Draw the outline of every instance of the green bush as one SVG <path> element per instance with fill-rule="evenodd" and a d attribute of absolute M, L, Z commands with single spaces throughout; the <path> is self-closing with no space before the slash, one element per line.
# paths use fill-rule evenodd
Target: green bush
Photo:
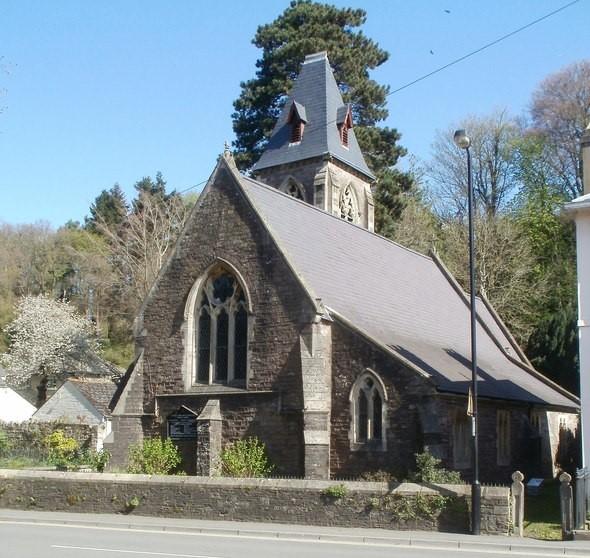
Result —
<path fill-rule="evenodd" d="M 259 477 L 266 477 L 271 473 L 274 467 L 270 464 L 264 443 L 254 436 L 246 439 L 237 441 L 225 448 L 222 452 L 221 456 L 222 472 L 224 476 L 252 478 Z"/>
<path fill-rule="evenodd" d="M 129 459 L 128 472 L 139 474 L 169 474 L 181 463 L 181 457 L 177 446 L 169 439 L 152 438 L 143 440 L 143 443 L 131 446 L 129 450 Z"/>
<path fill-rule="evenodd" d="M 432 455 L 427 451 L 419 454 L 415 454 L 417 471 L 410 476 L 410 480 L 414 482 L 421 483 L 456 484 L 461 483 L 460 473 L 456 471 L 450 471 L 440 466 L 441 460 Z"/>
<path fill-rule="evenodd" d="M 11 447 L 10 442 L 6 433 L 2 430 L 0 430 L 0 458 L 2 457 L 6 457 Z"/>
<path fill-rule="evenodd" d="M 107 450 L 102 449 L 97 451 L 89 451 L 85 453 L 81 460 L 87 464 L 95 471 L 103 473 L 111 458 L 111 453 Z"/>
<path fill-rule="evenodd" d="M 331 498 L 336 499 L 340 499 L 344 497 L 347 493 L 347 487 L 343 484 L 337 484 L 327 488 L 322 491 L 322 495 Z"/>
<path fill-rule="evenodd" d="M 66 436 L 63 430 L 56 430 L 44 438 L 44 444 L 48 452 L 48 462 L 59 467 L 68 467 L 74 465 L 77 461 L 79 446 L 78 442 L 74 438 Z"/>

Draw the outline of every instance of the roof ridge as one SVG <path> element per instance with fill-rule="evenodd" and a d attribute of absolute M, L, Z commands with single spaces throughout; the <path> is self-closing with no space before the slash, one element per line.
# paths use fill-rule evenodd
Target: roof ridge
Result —
<path fill-rule="evenodd" d="M 359 230 L 371 235 L 406 251 L 430 261 L 434 264 L 433 258 L 385 237 L 373 231 L 371 231 L 358 224 L 347 221 L 333 214 L 307 202 L 294 197 L 284 192 L 273 186 L 266 184 L 246 175 L 240 173 L 240 178 L 247 180 L 257 186 L 259 186 L 273 192 L 278 195 L 283 196 L 302 205 L 309 209 L 317 211 L 324 215 L 328 216 L 344 224 L 352 226 Z"/>

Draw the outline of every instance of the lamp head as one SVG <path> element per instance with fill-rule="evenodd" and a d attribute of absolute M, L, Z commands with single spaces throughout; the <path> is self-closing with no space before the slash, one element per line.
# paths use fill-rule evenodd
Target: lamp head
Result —
<path fill-rule="evenodd" d="M 459 130 L 455 131 L 453 139 L 455 144 L 461 149 L 467 149 L 470 147 L 471 141 L 469 137 L 466 133 L 464 129 Z"/>

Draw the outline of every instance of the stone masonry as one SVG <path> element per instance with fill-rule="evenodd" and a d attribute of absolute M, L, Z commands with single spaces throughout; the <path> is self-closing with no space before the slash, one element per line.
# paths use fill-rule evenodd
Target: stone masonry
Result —
<path fill-rule="evenodd" d="M 341 497 L 330 496 L 330 490 L 336 483 L 328 481 L 218 478 L 51 472 L 0 470 L 0 507 L 6 508 L 93 513 L 131 513 L 143 515 L 204 519 L 274 522 L 345 527 L 374 527 L 388 529 L 411 529 L 469 532 L 469 516 L 468 507 L 470 487 L 466 485 L 445 485 L 426 487 L 409 483 L 396 485 L 374 482 L 341 482 L 345 494 Z M 484 534 L 508 535 L 510 526 L 510 492 L 508 487 L 483 487 L 481 529 Z M 416 518 L 410 519 L 396 511 L 396 503 L 402 499 L 435 498 L 443 495 L 446 499 L 442 512 L 428 515 L 418 513 Z M 130 503 L 135 499 L 140 503 L 135 507 Z"/>

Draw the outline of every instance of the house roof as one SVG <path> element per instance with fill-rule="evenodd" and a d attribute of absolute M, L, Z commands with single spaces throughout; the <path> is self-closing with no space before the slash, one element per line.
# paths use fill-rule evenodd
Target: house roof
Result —
<path fill-rule="evenodd" d="M 375 178 L 367 166 L 354 133 L 354 127 L 348 131 L 348 148 L 342 145 L 338 129 L 339 119 L 343 119 L 348 110 L 348 105 L 345 105 L 325 52 L 321 52 L 306 57 L 299 76 L 276 124 L 265 150 L 253 168 L 254 172 L 266 168 L 325 155 L 331 155 L 367 176 L 371 181 Z M 289 118 L 293 107 L 306 123 L 301 141 L 295 144 L 290 143 L 291 136 Z"/>
<path fill-rule="evenodd" d="M 590 209 L 590 193 L 589 193 L 576 198 L 570 202 L 569 202 L 564 205 L 564 209 L 569 212 L 575 212 L 584 209 Z"/>
<path fill-rule="evenodd" d="M 117 388 L 117 384 L 112 379 L 108 378 L 95 377 L 87 378 L 74 378 L 67 380 L 73 384 L 92 405 L 104 416 L 110 416 L 111 412 L 109 408 L 110 403 L 114 396 Z"/>
<path fill-rule="evenodd" d="M 461 394 L 467 393 L 471 379 L 470 342 L 470 312 L 468 298 L 436 258 L 422 255 L 238 173 L 229 165 L 234 176 L 312 300 L 320 299 L 331 316 L 349 325 L 370 340 L 393 354 L 423 375 L 430 377 L 440 391 Z M 525 356 L 514 350 L 514 342 L 494 313 L 479 299 L 477 332 L 479 381 L 479 394 L 485 397 L 578 408 L 578 399 L 531 368 Z"/>

